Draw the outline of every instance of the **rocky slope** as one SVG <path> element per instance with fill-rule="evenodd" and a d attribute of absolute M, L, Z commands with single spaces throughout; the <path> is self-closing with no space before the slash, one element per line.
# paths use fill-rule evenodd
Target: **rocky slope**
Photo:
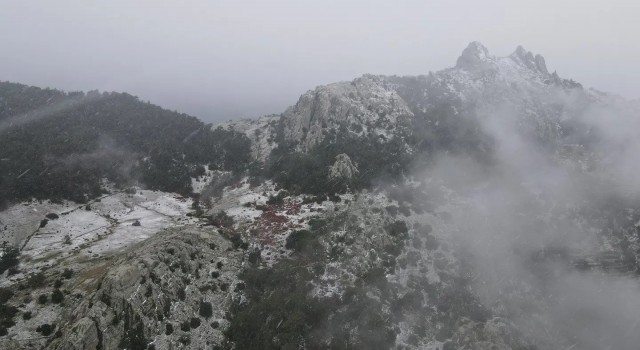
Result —
<path fill-rule="evenodd" d="M 315 88 L 280 115 L 224 123 L 219 130 L 242 132 L 251 143 L 251 164 L 229 171 L 207 164 L 191 178 L 192 197 L 140 189 L 122 190 L 104 181 L 109 193 L 85 205 L 31 201 L 15 204 L 0 213 L 2 239 L 19 251 L 19 264 L 7 268 L 0 280 L 0 347 L 10 349 L 186 349 L 191 348 L 252 349 L 634 349 L 638 344 L 636 311 L 640 304 L 637 277 L 640 265 L 640 185 L 634 175 L 640 143 L 634 135 L 640 109 L 636 103 L 593 90 L 549 72 L 544 59 L 519 47 L 507 57 L 494 57 L 477 41 L 465 49 L 454 67 L 417 77 L 368 76 Z M 10 266 L 12 250 L 5 245 L 3 259 Z"/>

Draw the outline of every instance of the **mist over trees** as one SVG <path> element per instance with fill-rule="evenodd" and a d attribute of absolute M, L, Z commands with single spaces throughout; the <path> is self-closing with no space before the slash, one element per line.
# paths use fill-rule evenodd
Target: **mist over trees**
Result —
<path fill-rule="evenodd" d="M 58 200 L 65 199 L 82 202 L 102 194 L 101 180 L 106 179 L 122 187 L 139 183 L 151 189 L 175 192 L 186 195 L 191 192 L 191 177 L 199 173 L 199 167 L 205 164 L 214 169 L 242 172 L 250 163 L 250 144 L 246 136 L 236 132 L 220 129 L 215 130 L 195 118 L 145 103 L 126 93 L 65 92 L 4 82 L 0 84 L 0 198 L 3 202 L 24 200 L 29 198 Z"/>

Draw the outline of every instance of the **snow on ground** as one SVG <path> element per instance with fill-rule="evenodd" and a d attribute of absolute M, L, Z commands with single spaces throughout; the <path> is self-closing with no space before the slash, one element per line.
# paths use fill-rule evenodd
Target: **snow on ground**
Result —
<path fill-rule="evenodd" d="M 59 213 L 71 210 L 77 206 L 72 203 L 54 204 L 48 201 L 39 202 L 34 201 L 12 206 L 4 211 L 0 211 L 0 242 L 6 242 L 11 245 L 17 245 L 34 232 L 39 226 L 41 220 L 44 219 L 46 214 L 53 212 Z"/>
<path fill-rule="evenodd" d="M 243 133 L 252 141 L 251 144 L 252 157 L 256 160 L 264 161 L 270 153 L 277 145 L 274 140 L 275 138 L 275 131 L 274 127 L 280 118 L 280 115 L 271 115 L 267 116 L 264 116 L 257 119 L 245 119 L 229 121 L 211 127 L 214 129 L 219 127 L 228 130 L 234 130 Z"/>
<path fill-rule="evenodd" d="M 46 266 L 52 266 L 68 259 L 85 260 L 118 253 L 127 248 L 150 237 L 164 228 L 194 224 L 198 221 L 185 215 L 190 211 L 191 201 L 175 194 L 145 190 L 137 190 L 132 194 L 117 192 L 105 196 L 86 205 L 80 205 L 68 202 L 61 204 L 53 204 L 49 202 L 27 202 L 16 205 L 0 213 L 0 219 L 3 225 L 0 231 L 0 241 L 6 241 L 21 248 L 22 260 L 21 266 L 27 271 Z M 56 214 L 57 218 L 46 218 L 46 214 Z M 46 220 L 46 224 L 40 228 L 42 220 Z"/>
<path fill-rule="evenodd" d="M 220 212 L 224 212 L 234 219 L 233 231 L 247 239 L 252 246 L 261 249 L 263 258 L 268 265 L 274 263 L 279 258 L 289 254 L 284 248 L 287 236 L 295 230 L 306 229 L 310 218 L 315 217 L 326 211 L 332 210 L 336 204 L 326 200 L 320 204 L 314 202 L 304 203 L 304 196 L 287 196 L 280 202 L 269 202 L 270 197 L 276 197 L 279 192 L 270 180 L 259 186 L 251 187 L 247 179 L 245 179 L 234 186 L 226 188 L 221 198 L 214 200 L 207 214 L 214 215 Z"/>
<path fill-rule="evenodd" d="M 205 166 L 205 175 L 194 178 L 191 178 L 191 182 L 194 194 L 195 193 L 202 193 L 202 192 L 206 186 L 210 183 L 216 173 L 220 173 L 219 172 L 210 170 L 208 165 Z"/>

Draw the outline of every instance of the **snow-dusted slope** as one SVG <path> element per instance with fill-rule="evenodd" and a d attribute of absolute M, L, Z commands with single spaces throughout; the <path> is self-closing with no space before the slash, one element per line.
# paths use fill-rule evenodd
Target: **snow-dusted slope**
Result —
<path fill-rule="evenodd" d="M 0 238 L 21 249 L 20 264 L 0 278 L 1 297 L 11 291 L 6 310 L 15 309 L 14 326 L 0 325 L 0 347 L 9 349 L 50 348 L 64 349 L 311 348 L 413 349 L 635 349 L 637 345 L 637 275 L 640 270 L 640 183 L 637 178 L 639 104 L 593 90 L 548 71 L 544 58 L 519 47 L 510 56 L 496 57 L 476 41 L 464 50 L 454 67 L 417 77 L 365 75 L 352 81 L 321 86 L 302 95 L 296 104 L 280 115 L 230 122 L 215 126 L 244 133 L 252 142 L 252 158 L 264 170 L 293 153 L 292 168 L 279 169 L 281 177 L 295 185 L 288 187 L 265 174 L 249 177 L 204 167 L 193 180 L 194 198 L 140 189 L 117 191 L 84 205 L 33 201 L 17 204 L 0 213 Z M 307 185 L 322 176 L 349 184 L 334 191 L 310 191 L 285 174 L 304 162 L 312 165 L 295 174 Z M 373 169 L 383 169 L 390 163 L 398 171 L 371 175 Z M 375 180 L 365 186 L 355 181 L 366 174 Z M 63 302 L 52 302 L 55 291 L 63 294 Z M 43 335 L 44 323 L 57 332 Z"/>
<path fill-rule="evenodd" d="M 563 123 L 582 114 L 594 104 L 617 104 L 628 103 L 614 96 L 592 90 L 586 90 L 576 81 L 561 78 L 556 72 L 548 72 L 545 60 L 541 55 L 535 55 L 520 46 L 510 55 L 502 57 L 494 56 L 479 42 L 472 42 L 462 53 L 454 67 L 425 75 L 409 77 L 366 75 L 349 82 L 340 82 L 318 87 L 302 95 L 297 103 L 279 116 L 268 116 L 255 121 L 246 120 L 230 122 L 220 125 L 226 128 L 233 128 L 243 132 L 254 141 L 254 157 L 264 160 L 277 143 L 294 144 L 298 150 L 307 151 L 322 141 L 328 131 L 342 130 L 355 135 L 381 135 L 383 141 L 416 133 L 416 124 L 431 126 L 436 132 L 445 117 L 481 117 L 499 110 L 520 125 L 522 129 L 540 139 L 555 142 L 563 136 Z"/>
<path fill-rule="evenodd" d="M 66 202 L 61 204 L 35 201 L 16 205 L 0 213 L 0 220 L 5 224 L 5 229 L 1 231 L 0 241 L 7 241 L 20 247 L 24 265 L 30 260 L 26 272 L 46 266 L 58 265 L 62 263 L 69 264 L 77 260 L 95 259 L 116 254 L 129 248 L 136 243 L 144 241 L 163 229 L 170 227 L 180 227 L 195 223 L 195 220 L 185 216 L 190 209 L 190 201 L 175 194 L 157 192 L 139 189 L 132 193 L 118 192 L 100 198 L 85 205 L 80 205 Z M 12 279 L 22 279 L 22 275 L 18 274 Z"/>

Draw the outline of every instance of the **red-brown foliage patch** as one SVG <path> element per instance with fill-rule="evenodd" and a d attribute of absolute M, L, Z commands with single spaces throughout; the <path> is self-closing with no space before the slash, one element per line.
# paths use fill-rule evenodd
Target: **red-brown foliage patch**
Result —
<path fill-rule="evenodd" d="M 259 207 L 263 212 L 259 218 L 255 222 L 253 227 L 250 231 L 253 236 L 257 238 L 260 243 L 267 245 L 274 245 L 278 238 L 282 238 L 283 235 L 292 229 L 300 227 L 300 224 L 293 222 L 288 216 L 296 215 L 300 213 L 301 207 L 301 203 L 293 200 L 288 200 L 281 204 L 271 204 Z"/>

